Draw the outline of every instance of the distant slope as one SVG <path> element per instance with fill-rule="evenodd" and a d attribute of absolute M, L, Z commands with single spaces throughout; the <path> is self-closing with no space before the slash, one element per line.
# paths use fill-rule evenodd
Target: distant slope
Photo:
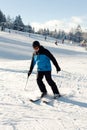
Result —
<path fill-rule="evenodd" d="M 36 39 L 36 35 L 35 34 L 35 39 L 34 38 L 34 34 L 32 39 L 32 37 L 29 37 L 23 33 L 24 34 L 12 33 L 4 32 L 0 32 L 0 58 L 5 59 L 10 59 L 21 60 L 25 60 L 30 59 L 33 51 L 32 44 L 33 41 L 36 40 L 37 40 L 39 39 Z M 45 46 L 52 52 L 56 55 L 57 54 L 59 54 L 61 56 L 65 56 L 67 55 L 73 57 L 71 56 L 81 55 L 79 56 L 86 55 L 87 53 L 84 49 L 83 51 L 83 48 L 77 46 L 76 48 L 76 46 L 64 45 L 58 43 L 58 46 L 54 44 L 54 41 L 51 39 L 49 39 L 53 41 L 50 42 L 46 41 L 40 41 L 40 43 L 44 46 Z M 39 35 L 40 39 L 40 40 L 42 39 L 43 40 L 43 37 Z"/>

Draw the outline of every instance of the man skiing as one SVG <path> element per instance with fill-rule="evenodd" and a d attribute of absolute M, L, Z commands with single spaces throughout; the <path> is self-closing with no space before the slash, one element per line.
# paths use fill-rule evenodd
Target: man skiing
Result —
<path fill-rule="evenodd" d="M 56 60 L 52 54 L 51 54 L 49 50 L 45 49 L 43 46 L 42 47 L 38 41 L 34 41 L 32 46 L 33 46 L 34 51 L 31 62 L 30 68 L 28 74 L 28 78 L 32 72 L 32 71 L 36 63 L 37 65 L 37 83 L 41 92 L 42 92 L 41 97 L 41 98 L 45 96 L 46 94 L 47 96 L 47 91 L 45 86 L 42 80 L 45 75 L 46 80 L 51 87 L 52 90 L 54 95 L 54 98 L 59 97 L 60 97 L 60 94 L 58 89 L 55 83 L 52 79 L 51 74 L 51 65 L 50 61 L 52 61 L 52 62 L 56 68 L 56 70 L 57 72 L 61 70 Z"/>

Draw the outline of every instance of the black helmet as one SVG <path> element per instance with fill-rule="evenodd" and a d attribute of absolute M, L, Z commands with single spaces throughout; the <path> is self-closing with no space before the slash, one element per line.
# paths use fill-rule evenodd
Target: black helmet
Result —
<path fill-rule="evenodd" d="M 39 47 L 40 47 L 40 43 L 38 41 L 34 41 L 32 46 L 34 47 L 32 48 Z"/>

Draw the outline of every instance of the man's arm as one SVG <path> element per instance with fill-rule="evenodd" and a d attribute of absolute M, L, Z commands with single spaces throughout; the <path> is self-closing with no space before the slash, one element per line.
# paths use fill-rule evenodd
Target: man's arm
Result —
<path fill-rule="evenodd" d="M 35 64 L 34 61 L 34 54 L 33 54 L 30 66 L 30 68 L 28 72 L 28 78 L 32 72 L 33 69 Z"/>
<path fill-rule="evenodd" d="M 56 68 L 57 72 L 60 71 L 61 71 L 61 69 L 58 64 L 55 58 L 50 52 L 50 50 L 49 52 L 46 48 L 46 54 L 50 59 Z"/>

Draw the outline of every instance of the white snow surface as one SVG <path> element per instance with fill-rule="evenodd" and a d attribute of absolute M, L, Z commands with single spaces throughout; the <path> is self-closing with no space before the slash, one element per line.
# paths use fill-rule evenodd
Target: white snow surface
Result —
<path fill-rule="evenodd" d="M 49 49 L 56 58 L 62 70 L 62 71 L 57 74 L 55 68 L 52 64 L 53 71 L 52 69 L 52 77 L 53 79 L 56 83 L 59 89 L 60 93 L 67 95 L 63 97 L 58 100 L 53 101 L 50 105 L 47 105 L 41 102 L 36 104 L 29 102 L 29 98 L 34 98 L 38 96 L 41 94 L 37 85 L 36 80 L 36 66 L 32 73 L 28 80 L 28 82 L 26 88 L 26 92 L 24 89 L 26 84 L 27 78 L 27 73 L 29 69 L 31 59 L 33 50 L 32 47 L 32 42 L 37 39 L 36 38 L 28 37 L 28 36 L 16 33 L 0 32 L 0 130 L 87 130 L 87 51 L 83 48 L 79 46 L 73 46 L 66 44 L 62 44 L 58 43 L 57 47 L 52 40 L 52 42 L 46 41 L 40 39 L 40 43 L 44 46 Z M 44 81 L 45 84 L 49 94 L 53 95 L 52 91 L 49 85 L 47 84 L 45 78 Z"/>

